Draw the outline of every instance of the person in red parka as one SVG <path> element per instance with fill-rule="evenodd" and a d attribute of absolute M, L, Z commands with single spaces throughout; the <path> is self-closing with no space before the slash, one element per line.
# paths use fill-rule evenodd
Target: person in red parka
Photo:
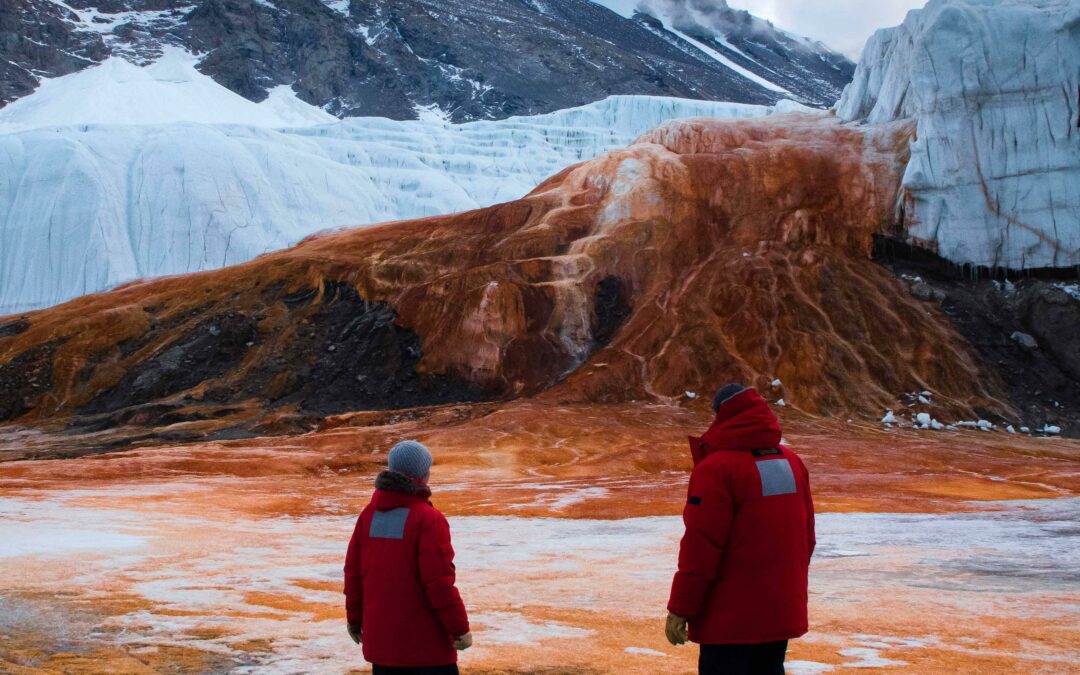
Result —
<path fill-rule="evenodd" d="M 684 513 L 685 530 L 668 605 L 667 637 L 674 646 L 689 640 L 700 644 L 699 674 L 760 675 L 783 674 L 788 641 L 807 633 L 808 566 L 815 547 L 814 514 L 808 471 L 796 453 L 781 445 L 780 423 L 758 391 L 733 384 L 720 389 L 714 401 L 715 420 L 703 437 L 689 439 L 694 463 Z"/>
<path fill-rule="evenodd" d="M 457 652 L 469 648 L 472 642 L 467 612 L 455 584 L 454 554 L 448 521 L 429 501 L 431 492 L 427 485 L 433 457 L 424 445 L 411 440 L 399 443 L 389 452 L 388 469 L 377 476 L 373 498 L 358 518 L 348 549 L 344 570 L 348 633 L 356 643 L 362 644 L 364 658 L 373 664 L 373 675 L 457 675 Z"/>

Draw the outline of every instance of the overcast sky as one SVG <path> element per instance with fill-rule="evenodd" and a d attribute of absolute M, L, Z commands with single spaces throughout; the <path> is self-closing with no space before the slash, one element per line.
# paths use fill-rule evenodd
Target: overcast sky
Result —
<path fill-rule="evenodd" d="M 790 32 L 819 40 L 834 49 L 857 61 L 867 38 L 878 28 L 897 25 L 901 23 L 908 10 L 924 6 L 927 0 L 727 0 L 730 7 L 749 10 L 753 14 L 773 22 L 777 26 Z"/>

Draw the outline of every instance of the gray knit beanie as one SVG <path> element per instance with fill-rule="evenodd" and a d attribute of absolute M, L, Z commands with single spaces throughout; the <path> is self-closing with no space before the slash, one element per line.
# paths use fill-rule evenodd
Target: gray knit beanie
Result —
<path fill-rule="evenodd" d="M 426 446 L 414 440 L 406 440 L 398 443 L 390 450 L 388 458 L 388 467 L 390 471 L 396 472 L 418 480 L 425 480 L 429 475 L 434 459 Z"/>
<path fill-rule="evenodd" d="M 714 398 L 713 405 L 713 410 L 718 413 L 722 405 L 729 400 L 739 394 L 746 390 L 741 384 L 732 383 L 725 386 L 719 390 Z"/>

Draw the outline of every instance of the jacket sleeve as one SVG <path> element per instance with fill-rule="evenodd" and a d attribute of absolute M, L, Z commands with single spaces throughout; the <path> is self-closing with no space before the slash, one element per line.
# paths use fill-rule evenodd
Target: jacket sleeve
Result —
<path fill-rule="evenodd" d="M 674 614 L 687 619 L 693 619 L 699 615 L 710 587 L 716 580 L 734 514 L 732 497 L 723 478 L 716 471 L 698 467 L 691 476 L 687 500 L 683 515 L 685 530 L 680 546 L 678 568 L 673 581 L 668 610 Z"/>
<path fill-rule="evenodd" d="M 445 517 L 436 512 L 421 528 L 419 543 L 419 568 L 421 580 L 429 602 L 436 611 L 444 629 L 450 637 L 457 638 L 471 631 L 466 610 L 456 585 L 456 570 L 453 562 L 454 556 L 449 525 Z"/>
<path fill-rule="evenodd" d="M 800 459 L 800 464 L 805 480 L 806 489 L 805 492 L 805 498 L 807 518 L 807 539 L 808 561 L 812 557 L 816 547 L 815 516 L 814 506 L 810 484 L 809 473 L 805 466 Z"/>
<path fill-rule="evenodd" d="M 362 515 L 357 521 L 347 552 L 344 569 L 344 590 L 347 618 L 348 624 L 362 625 L 362 607 L 363 603 L 362 588 L 361 555 L 361 546 L 362 534 L 361 529 Z"/>

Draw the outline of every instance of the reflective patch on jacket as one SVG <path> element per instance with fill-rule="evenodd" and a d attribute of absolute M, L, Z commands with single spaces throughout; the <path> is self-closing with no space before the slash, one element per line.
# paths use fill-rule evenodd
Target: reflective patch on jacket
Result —
<path fill-rule="evenodd" d="M 411 509 L 405 507 L 384 511 L 377 511 L 373 514 L 369 534 L 372 538 L 395 539 L 404 539 L 405 525 Z"/>
<path fill-rule="evenodd" d="M 797 492 L 795 477 L 789 459 L 777 459 L 760 461 L 756 463 L 757 468 L 760 475 L 762 486 L 762 493 L 763 497 L 788 494 L 793 494 Z"/>

